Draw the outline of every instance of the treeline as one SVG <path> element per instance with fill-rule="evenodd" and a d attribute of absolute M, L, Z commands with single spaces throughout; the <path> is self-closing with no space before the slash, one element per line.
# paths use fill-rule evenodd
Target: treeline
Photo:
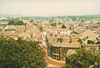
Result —
<path fill-rule="evenodd" d="M 92 49 L 87 50 L 84 48 L 80 48 L 82 49 L 79 49 L 75 52 L 77 53 L 70 56 L 66 57 L 66 65 L 62 68 L 100 68 L 100 50 L 96 50 L 95 48 L 90 48 Z"/>
<path fill-rule="evenodd" d="M 19 21 L 9 20 L 8 25 L 26 25 L 23 21 L 17 20 Z"/>
<path fill-rule="evenodd" d="M 46 63 L 44 59 L 45 53 L 40 47 L 39 44 L 39 42 L 28 41 L 19 39 L 17 40 L 12 39 L 10 38 L 6 38 L 0 37 L 0 68 L 45 68 L 46 67 Z"/>
<path fill-rule="evenodd" d="M 63 24 L 59 22 L 58 24 L 61 25 L 63 26 L 60 27 L 65 28 L 67 27 Z M 54 26 L 58 25 L 56 23 L 52 23 L 49 25 Z"/>

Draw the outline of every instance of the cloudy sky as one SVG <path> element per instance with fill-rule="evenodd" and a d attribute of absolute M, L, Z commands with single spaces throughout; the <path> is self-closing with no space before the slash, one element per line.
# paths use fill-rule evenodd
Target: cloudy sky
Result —
<path fill-rule="evenodd" d="M 50 16 L 65 15 L 81 15 L 100 14 L 100 0 L 0 0 L 0 14 L 3 15 L 16 15 L 20 14 L 20 15 L 35 16 Z"/>

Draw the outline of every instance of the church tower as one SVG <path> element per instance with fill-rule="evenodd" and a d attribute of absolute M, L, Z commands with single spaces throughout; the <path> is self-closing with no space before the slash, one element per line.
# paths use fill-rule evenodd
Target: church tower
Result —
<path fill-rule="evenodd" d="M 18 18 L 19 22 L 21 19 L 21 15 L 19 13 Z"/>

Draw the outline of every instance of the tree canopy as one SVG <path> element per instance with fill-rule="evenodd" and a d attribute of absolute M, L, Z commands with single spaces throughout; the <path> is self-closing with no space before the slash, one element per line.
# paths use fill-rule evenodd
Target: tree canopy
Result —
<path fill-rule="evenodd" d="M 26 24 L 22 22 L 24 21 L 18 21 L 13 25 L 24 25 Z"/>
<path fill-rule="evenodd" d="M 63 23 L 60 22 L 57 24 L 61 25 Z"/>
<path fill-rule="evenodd" d="M 30 22 L 32 23 L 33 21 L 31 18 Z"/>
<path fill-rule="evenodd" d="M 79 44 L 82 44 L 84 42 L 80 39 L 77 41 L 81 43 Z"/>
<path fill-rule="evenodd" d="M 52 23 L 49 25 L 56 26 L 56 23 Z"/>
<path fill-rule="evenodd" d="M 15 40 L 10 38 L 6 38 L 0 37 L 0 68 L 45 68 L 46 67 L 46 63 L 44 59 L 45 54 L 43 50 L 39 47 L 39 43 L 37 42 L 22 40 L 21 39 Z"/>
<path fill-rule="evenodd" d="M 8 25 L 24 25 L 26 24 L 22 22 L 24 21 L 17 20 L 19 21 L 9 20 Z"/>
<path fill-rule="evenodd" d="M 88 40 L 87 43 L 90 44 L 94 44 L 94 41 L 90 40 Z"/>
<path fill-rule="evenodd" d="M 15 22 L 14 20 L 9 20 L 8 25 L 12 25 L 16 23 Z"/>
<path fill-rule="evenodd" d="M 49 20 L 50 23 L 54 22 L 52 21 L 54 20 Z"/>
<path fill-rule="evenodd" d="M 100 49 L 99 51 L 94 48 L 92 48 L 89 50 L 83 49 L 85 48 L 80 48 L 82 49 L 79 49 L 75 52 L 77 53 L 70 56 L 69 55 L 66 59 L 66 65 L 62 68 L 100 68 Z"/>
<path fill-rule="evenodd" d="M 97 41 L 96 44 L 100 44 L 100 41 Z"/>
<path fill-rule="evenodd" d="M 66 27 L 63 23 L 62 28 L 66 28 Z"/>

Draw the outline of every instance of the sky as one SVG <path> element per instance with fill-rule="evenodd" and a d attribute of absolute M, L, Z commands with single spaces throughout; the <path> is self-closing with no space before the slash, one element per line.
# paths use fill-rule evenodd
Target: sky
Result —
<path fill-rule="evenodd" d="M 0 15 L 18 15 L 18 14 L 26 16 L 58 16 L 73 15 L 87 15 L 96 14 L 100 14 L 100 0 L 0 0 Z"/>

